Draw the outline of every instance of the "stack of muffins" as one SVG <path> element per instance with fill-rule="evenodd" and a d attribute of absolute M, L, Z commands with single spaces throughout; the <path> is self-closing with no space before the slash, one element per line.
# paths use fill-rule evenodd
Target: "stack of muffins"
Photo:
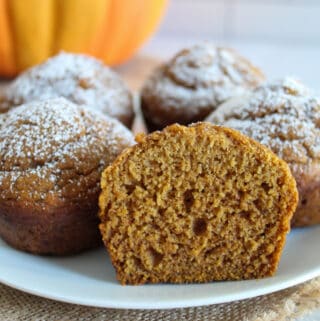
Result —
<path fill-rule="evenodd" d="M 100 178 L 102 170 L 113 161 L 122 150 L 134 144 L 133 134 L 125 126 L 130 127 L 133 119 L 132 95 L 119 77 L 107 67 L 95 59 L 86 56 L 62 53 L 31 69 L 22 74 L 5 89 L 0 98 L 0 109 L 3 113 L 0 118 L 0 234 L 6 242 L 19 249 L 39 254 L 55 254 L 62 255 L 75 253 L 98 246 L 101 242 L 98 226 L 98 198 L 100 191 Z"/>
<path fill-rule="evenodd" d="M 318 179 L 318 167 L 320 152 L 318 148 L 320 140 L 320 100 L 312 94 L 311 90 L 295 79 L 288 77 L 266 83 L 263 73 L 248 61 L 230 49 L 217 48 L 209 44 L 185 49 L 180 52 L 171 60 L 156 70 L 145 83 L 141 93 L 142 109 L 149 127 L 160 129 L 169 124 L 168 120 L 183 124 L 187 124 L 198 121 L 202 121 L 233 128 L 252 138 L 271 149 L 275 154 L 288 163 L 297 183 L 299 194 L 299 204 L 292 221 L 292 227 L 312 225 L 320 223 L 320 176 Z M 161 115 L 166 115 L 162 120 Z"/>
<path fill-rule="evenodd" d="M 299 82 L 290 78 L 268 83 L 261 71 L 233 50 L 206 44 L 185 49 L 154 71 L 146 81 L 141 91 L 141 108 L 150 131 L 157 130 L 148 135 L 137 135 L 135 143 L 130 129 L 134 117 L 131 93 L 119 77 L 100 62 L 87 56 L 62 53 L 22 74 L 4 90 L 0 97 L 0 157 L 0 235 L 6 242 L 19 249 L 38 254 L 65 255 L 92 248 L 104 242 L 121 284 L 208 282 L 215 280 L 232 280 L 256 278 L 273 275 L 277 268 L 286 237 L 291 227 L 312 225 L 320 222 L 319 201 L 320 185 L 317 173 L 320 154 L 318 147 L 320 119 L 320 102 Z"/>

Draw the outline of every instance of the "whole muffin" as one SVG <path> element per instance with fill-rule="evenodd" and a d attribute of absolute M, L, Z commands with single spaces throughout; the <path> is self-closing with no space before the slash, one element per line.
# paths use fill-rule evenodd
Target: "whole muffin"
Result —
<path fill-rule="evenodd" d="M 140 137 L 138 144 L 126 150 L 103 172 L 101 181 L 102 191 L 99 199 L 100 209 L 99 215 L 101 220 L 100 229 L 106 246 L 121 284 L 136 284 L 166 282 L 175 283 L 206 282 L 217 280 L 234 280 L 266 277 L 275 274 L 290 224 L 290 220 L 297 204 L 298 198 L 295 181 L 290 172 L 288 165 L 264 146 L 234 130 L 205 123 L 199 123 L 188 127 L 173 125 L 166 127 L 162 132 L 157 131 L 146 137 Z"/>
<path fill-rule="evenodd" d="M 156 129 L 160 129 L 170 124 L 174 123 L 187 124 L 202 120 L 219 105 L 226 100 L 256 86 L 264 80 L 264 76 L 260 70 L 252 65 L 249 61 L 241 56 L 235 51 L 231 49 L 216 47 L 210 44 L 203 44 L 194 46 L 181 51 L 169 61 L 156 69 L 146 81 L 141 92 L 142 111 L 151 130 Z"/>
<path fill-rule="evenodd" d="M 299 204 L 292 221 L 292 226 L 306 226 L 320 223 L 320 168 L 319 164 L 320 158 L 320 100 L 314 97 L 307 88 L 297 81 L 291 78 L 286 78 L 282 80 L 272 82 L 257 88 L 249 94 L 231 100 L 222 105 L 207 118 L 210 122 L 234 128 L 251 137 L 270 148 L 280 157 L 288 163 L 296 180 L 299 193 Z"/>
<path fill-rule="evenodd" d="M 41 64 L 31 68 L 20 75 L 8 86 L 0 98 L 0 112 L 5 112 L 11 108 L 32 101 L 59 97 L 63 97 L 79 105 L 85 105 L 91 108 L 118 119 L 128 127 L 132 124 L 134 114 L 133 113 L 132 95 L 124 83 L 117 74 L 97 59 L 82 54 L 60 53 Z"/>
<path fill-rule="evenodd" d="M 0 236 L 8 243 L 18 249 L 39 254 L 70 254 L 94 247 L 101 243 L 98 228 L 98 197 L 100 190 L 100 176 L 103 169 L 113 161 L 121 151 L 135 142 L 129 130 L 116 120 L 87 108 L 78 106 L 62 98 L 41 101 L 35 101 L 16 108 L 0 116 Z"/>

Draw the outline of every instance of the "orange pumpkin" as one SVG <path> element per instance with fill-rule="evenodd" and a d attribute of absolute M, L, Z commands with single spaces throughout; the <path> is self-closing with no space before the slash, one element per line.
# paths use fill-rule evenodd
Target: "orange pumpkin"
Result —
<path fill-rule="evenodd" d="M 12 76 L 26 68 L 39 63 L 61 50 L 80 53 L 86 53 L 97 57 L 105 61 L 109 65 L 118 64 L 128 59 L 139 47 L 148 36 L 153 32 L 161 17 L 167 0 L 27 0 L 0 0 L 0 76 Z"/>

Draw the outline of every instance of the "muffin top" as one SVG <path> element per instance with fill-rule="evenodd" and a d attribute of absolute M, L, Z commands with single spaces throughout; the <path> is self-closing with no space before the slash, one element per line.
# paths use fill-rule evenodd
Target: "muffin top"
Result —
<path fill-rule="evenodd" d="M 142 90 L 142 95 L 145 100 L 153 99 L 153 103 L 158 106 L 163 105 L 172 110 L 177 109 L 186 109 L 185 112 L 191 115 L 198 113 L 198 109 L 205 108 L 213 110 L 220 104 L 231 97 L 242 93 L 248 89 L 256 86 L 264 80 L 262 72 L 232 49 L 216 47 L 211 44 L 201 44 L 185 49 L 181 51 L 167 63 L 159 67 L 146 82 Z"/>
<path fill-rule="evenodd" d="M 131 132 L 115 119 L 109 117 L 85 107 L 78 106 L 62 98 L 41 101 L 35 101 L 16 108 L 0 116 L 0 196 L 2 200 L 18 200 L 26 204 L 31 203 L 40 206 L 63 206 L 66 199 L 71 203 L 81 199 L 96 197 L 100 189 L 99 184 L 101 171 L 114 160 L 117 155 L 126 147 L 135 143 Z"/>
<path fill-rule="evenodd" d="M 272 149 L 275 153 L 291 165 L 296 164 L 306 164 L 312 161 L 320 161 L 320 100 L 312 95 L 311 91 L 298 81 L 292 78 L 285 78 L 285 79 L 274 81 L 258 87 L 250 93 L 232 99 L 223 104 L 207 118 L 207 121 L 236 129 L 249 136 Z"/>
<path fill-rule="evenodd" d="M 132 99 L 131 94 L 124 83 L 117 74 L 98 60 L 88 56 L 80 54 L 60 53 L 41 64 L 31 68 L 26 71 L 19 76 L 9 85 L 0 99 L 0 112 L 4 112 L 12 107 L 36 100 L 60 97 L 61 96 L 79 105 L 85 105 L 118 119 L 128 126 L 131 125 L 133 114 Z"/>

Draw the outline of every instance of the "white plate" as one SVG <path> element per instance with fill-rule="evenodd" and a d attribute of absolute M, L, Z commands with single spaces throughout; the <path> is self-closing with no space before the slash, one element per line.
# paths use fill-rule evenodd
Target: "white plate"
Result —
<path fill-rule="evenodd" d="M 0 240 L 0 281 L 10 286 L 36 295 L 61 301 L 91 306 L 114 308 L 141 308 L 145 309 L 187 307 L 226 302 L 253 297 L 286 288 L 320 275 L 320 257 L 319 253 L 320 235 L 320 226 L 317 227 L 295 230 L 290 233 L 277 274 L 273 277 L 259 280 L 224 282 L 214 282 L 206 284 L 176 285 L 165 284 L 136 286 L 122 286 L 116 281 L 114 270 L 104 249 L 88 252 L 84 254 L 66 258 L 52 258 L 35 256 L 14 250 Z"/>

